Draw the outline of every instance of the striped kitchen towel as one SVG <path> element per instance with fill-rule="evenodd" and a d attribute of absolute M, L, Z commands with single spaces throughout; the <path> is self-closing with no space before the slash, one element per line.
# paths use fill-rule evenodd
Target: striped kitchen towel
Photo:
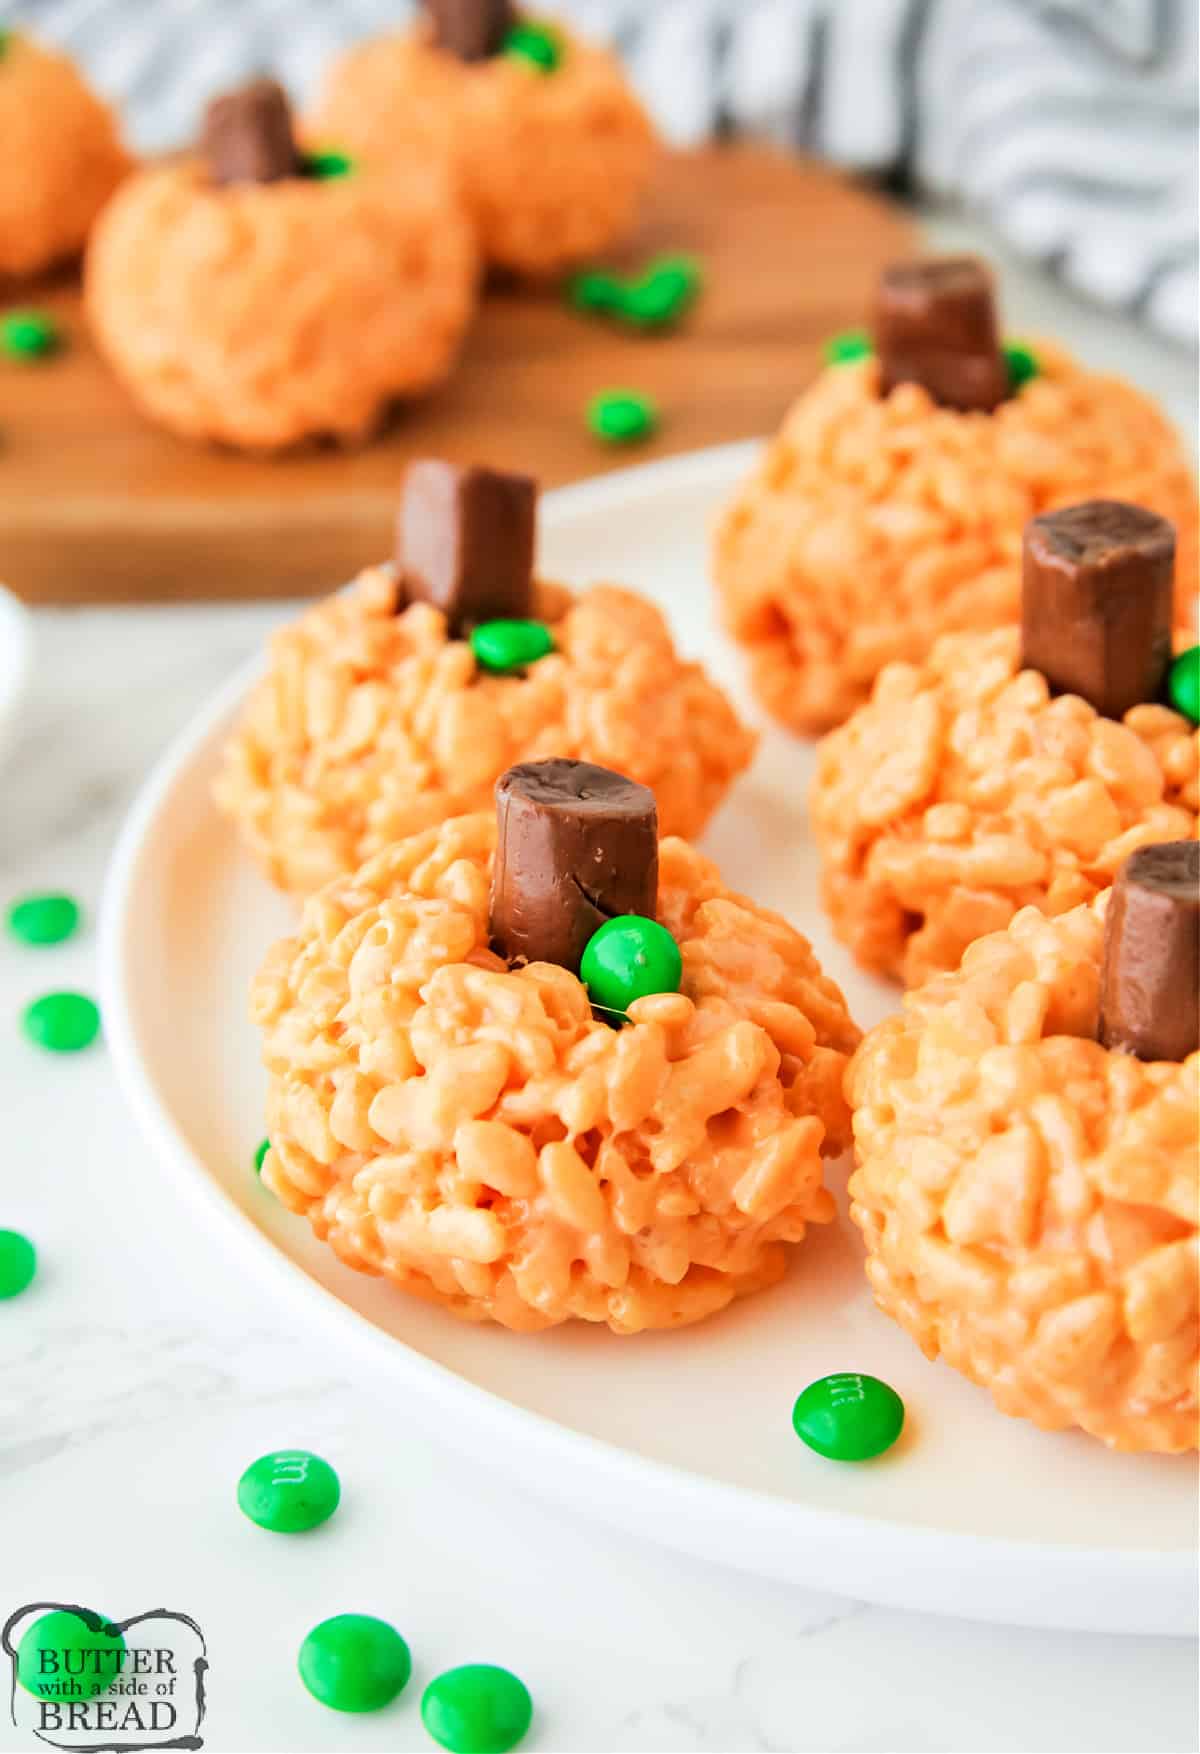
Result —
<path fill-rule="evenodd" d="M 1134 313 L 1162 332 L 1194 346 L 1197 332 L 1197 0 L 535 0 L 530 10 L 561 16 L 617 48 L 666 136 L 693 143 L 721 130 L 761 131 L 890 182 L 959 198 L 990 221 L 1016 246 L 1092 297 Z M 173 145 L 193 134 L 203 102 L 211 92 L 257 70 L 274 69 L 302 100 L 311 94 L 330 55 L 346 42 L 401 22 L 412 8 L 405 0 L 0 0 L 0 23 L 22 24 L 65 46 L 125 111 L 134 142 L 147 151 Z"/>

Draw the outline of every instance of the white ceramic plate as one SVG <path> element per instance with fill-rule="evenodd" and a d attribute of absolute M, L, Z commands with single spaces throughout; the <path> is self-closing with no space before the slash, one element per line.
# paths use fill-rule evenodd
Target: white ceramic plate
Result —
<path fill-rule="evenodd" d="M 220 1264 L 255 1275 L 298 1333 L 324 1329 L 350 1372 L 362 1375 L 397 1438 L 416 1411 L 487 1468 L 509 1467 L 524 1484 L 660 1542 L 768 1574 L 873 1600 L 996 1620 L 1131 1632 L 1184 1632 L 1195 1619 L 1196 1473 L 1188 1460 L 1114 1455 L 1081 1435 L 1048 1435 L 997 1414 L 987 1396 L 943 1366 L 929 1365 L 901 1332 L 874 1310 L 863 1279 L 858 1236 L 846 1222 L 810 1233 L 785 1284 L 692 1330 L 625 1340 L 579 1325 L 531 1338 L 466 1324 L 344 1267 L 260 1186 L 247 1163 L 262 1130 L 263 1079 L 245 1005 L 246 984 L 268 942 L 289 926 L 290 908 L 259 879 L 209 800 L 222 735 L 249 679 L 240 675 L 162 759 L 127 824 L 111 874 L 103 932 L 105 1028 L 126 1093 L 157 1156 L 209 1221 L 200 1241 Z M 641 468 L 547 496 L 542 521 L 543 571 L 579 584 L 606 578 L 631 582 L 669 608 L 681 642 L 738 688 L 738 662 L 712 628 L 705 552 L 712 513 L 748 465 L 753 447 L 737 446 Z M 705 838 L 731 883 L 784 910 L 812 939 L 864 1025 L 895 1007 L 894 991 L 860 974 L 832 940 L 816 902 L 816 862 L 804 816 L 812 749 L 769 729 L 757 761 Z M 867 1370 L 894 1384 L 908 1404 L 908 1427 L 897 1449 L 871 1465 L 839 1466 L 808 1453 L 790 1430 L 791 1401 L 813 1377 L 844 1369 Z"/>
<path fill-rule="evenodd" d="M 17 708 L 25 687 L 32 661 L 31 618 L 16 597 L 0 585 L 0 752 L 10 736 Z"/>

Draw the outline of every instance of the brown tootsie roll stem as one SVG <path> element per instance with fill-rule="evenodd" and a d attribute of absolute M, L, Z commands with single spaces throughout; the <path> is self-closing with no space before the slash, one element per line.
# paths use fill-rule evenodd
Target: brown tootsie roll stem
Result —
<path fill-rule="evenodd" d="M 1200 842 L 1192 840 L 1149 845 L 1134 852 L 1118 871 L 1107 906 L 1098 1036 L 1104 1046 L 1129 1052 L 1143 1060 L 1180 1062 L 1200 1048 Z"/>
<path fill-rule="evenodd" d="M 1171 661 L 1175 530 L 1167 520 L 1141 507 L 1114 500 L 1092 500 L 1031 519 L 1024 531 L 1022 602 L 1023 664 L 1042 672 L 1054 692 L 1078 694 L 1103 715 L 1118 720 L 1133 706 L 1158 699 Z"/>
<path fill-rule="evenodd" d="M 658 861 L 657 810 L 653 793 L 643 785 L 592 763 L 557 758 L 513 766 L 496 783 L 498 834 L 491 891 L 491 939 L 496 952 L 510 960 L 554 962 L 577 973 L 588 939 L 611 917 L 632 914 L 654 919 L 657 905 Z"/>
<path fill-rule="evenodd" d="M 219 185 L 246 183 L 264 184 L 299 176 L 303 165 L 294 138 L 290 105 L 286 92 L 278 82 L 260 77 L 235 90 L 213 99 L 206 108 L 201 145 L 212 181 Z"/>
<path fill-rule="evenodd" d="M 482 60 L 497 53 L 517 16 L 509 0 L 424 0 L 424 9 L 432 24 L 435 41 L 441 48 L 467 62 Z"/>
<path fill-rule="evenodd" d="M 952 257 L 894 264 L 884 270 L 877 287 L 873 324 L 875 347 L 879 364 L 881 393 L 886 395 L 898 384 L 909 382 L 920 384 L 939 405 L 958 410 L 990 412 L 1009 395 L 1009 372 L 998 341 L 992 276 L 986 265 L 974 257 Z"/>
<path fill-rule="evenodd" d="M 537 486 L 533 478 L 435 460 L 413 462 L 406 474 L 397 528 L 397 566 L 399 574 L 399 607 L 410 601 L 427 601 L 446 615 L 452 635 L 458 635 L 484 621 L 500 618 L 526 619 L 532 615 Z"/>

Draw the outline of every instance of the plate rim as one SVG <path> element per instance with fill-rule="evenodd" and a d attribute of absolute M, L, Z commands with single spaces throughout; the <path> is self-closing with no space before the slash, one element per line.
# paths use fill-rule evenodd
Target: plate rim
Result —
<path fill-rule="evenodd" d="M 373 1324 L 294 1262 L 223 1189 L 185 1137 L 141 1057 L 126 945 L 137 924 L 132 905 L 142 867 L 152 851 L 156 827 L 180 780 L 234 711 L 262 664 L 257 657 L 244 664 L 172 737 L 145 777 L 121 826 L 105 879 L 98 928 L 99 983 L 104 1030 L 121 1094 L 154 1158 L 169 1171 L 173 1186 L 237 1242 L 245 1257 L 264 1265 L 301 1315 L 347 1337 L 364 1374 L 376 1363 L 421 1401 L 472 1426 L 485 1425 L 498 1446 L 487 1453 L 518 1477 L 527 1472 L 531 1452 L 543 1460 L 536 1486 L 578 1514 L 585 1512 L 577 1482 L 585 1475 L 595 1488 L 585 1508 L 607 1522 L 695 1556 L 842 1596 L 1008 1624 L 1119 1633 L 1188 1635 L 1195 1627 L 1195 1564 L 1187 1547 L 1096 1547 L 943 1529 L 789 1501 L 756 1487 L 735 1485 L 635 1452 L 507 1400 Z M 541 502 L 544 527 L 657 488 L 675 476 L 698 482 L 752 461 L 760 440 L 716 446 L 631 467 L 547 493 Z M 440 1440 L 466 1448 L 450 1417 L 436 1426 Z M 637 1509 L 621 1498 L 628 1486 L 637 1486 L 646 1501 Z M 781 1560 L 794 1551 L 804 1553 L 804 1576 Z M 994 1600 L 985 1614 L 972 1604 L 989 1591 Z M 753 1526 L 755 1555 L 746 1545 Z M 1039 1573 L 1034 1589 L 1025 1573 Z"/>

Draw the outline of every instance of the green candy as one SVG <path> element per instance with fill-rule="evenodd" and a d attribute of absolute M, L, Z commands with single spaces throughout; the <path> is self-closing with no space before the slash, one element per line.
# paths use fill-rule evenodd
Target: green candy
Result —
<path fill-rule="evenodd" d="M 814 1381 L 801 1393 L 794 1405 L 792 1419 L 795 1432 L 807 1446 L 826 1458 L 843 1461 L 863 1461 L 881 1454 L 895 1443 L 904 1427 L 904 1402 L 888 1385 L 873 1376 L 854 1373 L 838 1373 Z"/>
<path fill-rule="evenodd" d="M 316 1700 L 335 1710 L 356 1713 L 378 1710 L 390 1703 L 406 1687 L 413 1664 L 407 1643 L 391 1625 L 373 1616 L 349 1613 L 333 1617 L 317 1625 L 306 1637 L 299 1651 L 298 1668 L 303 1683 Z"/>
<path fill-rule="evenodd" d="M 1026 383 L 1040 374 L 1040 364 L 1034 352 L 1022 343 L 1006 343 L 1003 348 L 1008 371 L 1010 388 L 1014 394 Z"/>
<path fill-rule="evenodd" d="M 5 1229 L 0 1231 L 0 1299 L 7 1299 L 18 1295 L 27 1289 L 35 1277 L 37 1268 L 37 1254 L 33 1243 L 21 1233 Z"/>
<path fill-rule="evenodd" d="M 6 313 L 0 320 L 0 350 L 13 358 L 32 359 L 43 358 L 55 352 L 59 347 L 61 338 L 57 322 L 48 315 L 32 310 L 20 310 Z"/>
<path fill-rule="evenodd" d="M 554 637 L 543 623 L 533 620 L 511 619 L 496 619 L 478 625 L 471 631 L 469 643 L 477 663 L 481 668 L 500 675 L 519 670 L 554 651 Z"/>
<path fill-rule="evenodd" d="M 1168 684 L 1169 699 L 1175 710 L 1195 723 L 1200 723 L 1200 644 L 1186 650 L 1176 658 L 1170 669 Z"/>
<path fill-rule="evenodd" d="M 597 394 L 589 404 L 587 415 L 588 426 L 596 437 L 609 444 L 633 443 L 652 435 L 659 424 L 658 410 L 652 398 L 637 391 L 609 390 Z"/>
<path fill-rule="evenodd" d="M 591 313 L 613 314 L 621 310 L 626 296 L 624 285 L 618 276 L 604 269 L 586 269 L 578 272 L 568 279 L 566 288 L 569 301 L 578 309 Z"/>
<path fill-rule="evenodd" d="M 270 1148 L 270 1138 L 264 1138 L 258 1146 L 254 1154 L 254 1165 L 256 1174 L 261 1174 L 262 1169 L 265 1158 Z"/>
<path fill-rule="evenodd" d="M 100 1013 L 94 1001 L 81 994 L 66 991 L 46 994 L 26 1007 L 22 1020 L 24 1031 L 30 1041 L 52 1052 L 75 1052 L 86 1048 L 95 1040 L 100 1028 Z"/>
<path fill-rule="evenodd" d="M 621 313 L 636 326 L 650 328 L 668 325 L 678 320 L 697 298 L 702 288 L 703 276 L 698 262 L 692 257 L 681 255 L 662 257 L 651 263 L 642 276 L 625 290 Z"/>
<path fill-rule="evenodd" d="M 826 364 L 834 366 L 859 360 L 869 356 L 873 350 L 871 339 L 865 330 L 853 329 L 838 333 L 825 343 L 823 351 Z"/>
<path fill-rule="evenodd" d="M 327 149 L 311 152 L 304 157 L 304 169 L 307 175 L 316 180 L 333 180 L 353 174 L 356 168 L 355 160 L 348 154 L 337 149 Z"/>
<path fill-rule="evenodd" d="M 563 56 L 562 42 L 557 32 L 546 26 L 528 22 L 521 22 L 513 26 L 506 35 L 502 47 L 503 53 L 526 61 L 543 74 L 553 73 L 560 66 Z"/>
<path fill-rule="evenodd" d="M 47 893 L 27 896 L 13 904 L 7 915 L 8 929 L 12 935 L 26 944 L 38 946 L 55 945 L 68 939 L 77 929 L 81 910 L 73 898 L 64 894 Z"/>
<path fill-rule="evenodd" d="M 449 1670 L 435 1678 L 426 1688 L 421 1705 L 422 1720 L 430 1737 L 453 1754 L 505 1754 L 522 1740 L 530 1726 L 533 1709 L 530 1693 L 518 1677 L 500 1667 L 473 1663 Z"/>
<path fill-rule="evenodd" d="M 660 923 L 633 914 L 608 919 L 590 938 L 581 958 L 580 975 L 595 1008 L 624 1017 L 630 1005 L 637 999 L 653 994 L 678 992 L 682 976 L 682 962 L 679 947 L 670 933 Z"/>
<path fill-rule="evenodd" d="M 237 1502 L 244 1515 L 259 1527 L 276 1532 L 302 1532 L 317 1527 L 333 1515 L 340 1501 L 340 1482 L 334 1469 L 319 1456 L 302 1450 L 285 1450 L 264 1455 L 249 1466 L 240 1478 L 237 1489 Z"/>
<path fill-rule="evenodd" d="M 43 1615 L 26 1630 L 17 1650 L 17 1678 L 23 1687 L 36 1697 L 61 1697 L 59 1686 L 68 1676 L 78 1690 L 69 1695 L 78 1701 L 105 1692 L 120 1672 L 126 1642 L 117 1628 L 104 1617 L 85 1610 L 58 1609 Z"/>

